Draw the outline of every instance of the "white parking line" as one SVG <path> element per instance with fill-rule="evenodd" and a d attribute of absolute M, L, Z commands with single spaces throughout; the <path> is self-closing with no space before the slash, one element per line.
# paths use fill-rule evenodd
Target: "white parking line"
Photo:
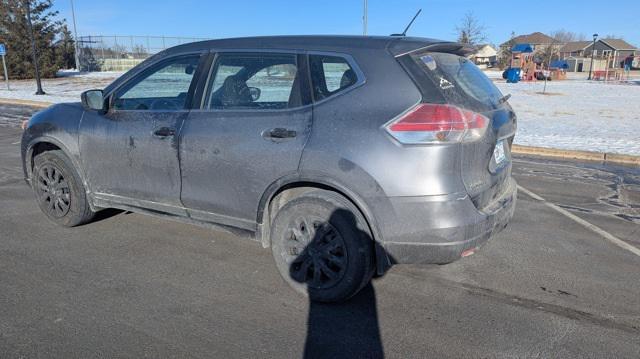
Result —
<path fill-rule="evenodd" d="M 599 227 L 588 222 L 564 209 L 546 200 L 540 196 L 519 185 L 518 186 L 518 190 L 523 192 L 532 198 L 541 202 L 548 207 L 562 214 L 588 229 L 600 235 L 612 243 L 640 257 L 640 249 L 633 246 L 609 233 Z"/>

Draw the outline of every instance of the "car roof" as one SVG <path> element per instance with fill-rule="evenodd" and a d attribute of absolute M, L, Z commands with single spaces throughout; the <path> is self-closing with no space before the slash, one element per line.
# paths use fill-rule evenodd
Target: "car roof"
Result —
<path fill-rule="evenodd" d="M 163 51 L 164 55 L 183 52 L 213 49 L 278 49 L 320 51 L 345 52 L 349 53 L 360 50 L 387 49 L 394 55 L 408 52 L 423 47 L 439 43 L 450 43 L 445 41 L 426 38 L 397 36 L 365 36 L 343 35 L 298 35 L 296 36 L 267 36 L 232 38 L 201 41 L 177 46 Z"/>

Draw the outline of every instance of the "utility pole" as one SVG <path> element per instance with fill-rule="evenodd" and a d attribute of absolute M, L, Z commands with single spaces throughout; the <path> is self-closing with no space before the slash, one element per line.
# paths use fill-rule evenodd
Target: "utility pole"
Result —
<path fill-rule="evenodd" d="M 588 80 L 591 80 L 592 78 L 592 74 L 594 61 L 595 47 L 598 34 L 596 33 L 597 34 L 593 34 L 593 41 L 591 57 L 591 62 L 589 71 L 589 75 Z"/>
<path fill-rule="evenodd" d="M 32 54 L 34 65 L 35 73 L 37 88 L 36 95 L 44 95 L 45 93 L 42 88 L 41 83 L 37 54 L 36 47 L 35 39 L 33 31 L 33 27 L 31 19 L 30 6 L 30 0 L 24 0 L 24 4 L 26 8 L 27 21 L 32 50 Z"/>
<path fill-rule="evenodd" d="M 364 0 L 363 9 L 363 36 L 365 36 L 367 35 L 368 17 L 368 1 L 366 0 Z"/>
<path fill-rule="evenodd" d="M 79 59 L 78 42 L 79 40 L 77 34 L 77 28 L 75 14 L 74 5 L 73 0 L 70 0 L 71 6 L 73 24 L 74 36 L 74 41 L 75 63 L 75 67 L 77 71 L 80 71 Z"/>

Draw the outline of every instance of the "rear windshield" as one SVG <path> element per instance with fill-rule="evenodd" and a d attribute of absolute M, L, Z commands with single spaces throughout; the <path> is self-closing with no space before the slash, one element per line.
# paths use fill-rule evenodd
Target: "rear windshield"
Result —
<path fill-rule="evenodd" d="M 493 83 L 474 63 L 467 59 L 453 54 L 443 53 L 422 53 L 411 55 L 413 59 L 423 70 L 449 103 L 461 105 L 470 105 L 470 101 L 493 107 L 497 105 L 502 95 L 498 89 Z"/>

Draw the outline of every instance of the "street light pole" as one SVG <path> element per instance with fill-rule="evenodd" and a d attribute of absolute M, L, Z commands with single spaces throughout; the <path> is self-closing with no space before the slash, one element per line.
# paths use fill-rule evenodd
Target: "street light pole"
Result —
<path fill-rule="evenodd" d="M 77 36 L 77 28 L 75 14 L 74 5 L 73 0 L 70 0 L 71 6 L 73 24 L 74 36 L 74 41 L 75 63 L 75 67 L 77 71 L 80 71 L 79 60 L 78 42 L 79 40 Z"/>
<path fill-rule="evenodd" d="M 368 1 L 366 0 L 364 0 L 363 9 L 363 36 L 365 36 L 367 35 L 368 15 Z"/>
<path fill-rule="evenodd" d="M 593 41 L 591 57 L 591 62 L 589 71 L 589 75 L 588 80 L 591 80 L 592 78 L 593 65 L 594 63 L 595 46 L 598 35 L 599 34 L 593 34 Z"/>
<path fill-rule="evenodd" d="M 37 88 L 36 95 L 44 95 L 45 93 L 42 88 L 41 83 L 38 61 L 37 56 L 36 46 L 31 18 L 30 7 L 30 0 L 24 0 L 24 4 L 26 8 L 27 23 L 31 42 L 33 62 L 34 62 L 35 73 Z"/>

